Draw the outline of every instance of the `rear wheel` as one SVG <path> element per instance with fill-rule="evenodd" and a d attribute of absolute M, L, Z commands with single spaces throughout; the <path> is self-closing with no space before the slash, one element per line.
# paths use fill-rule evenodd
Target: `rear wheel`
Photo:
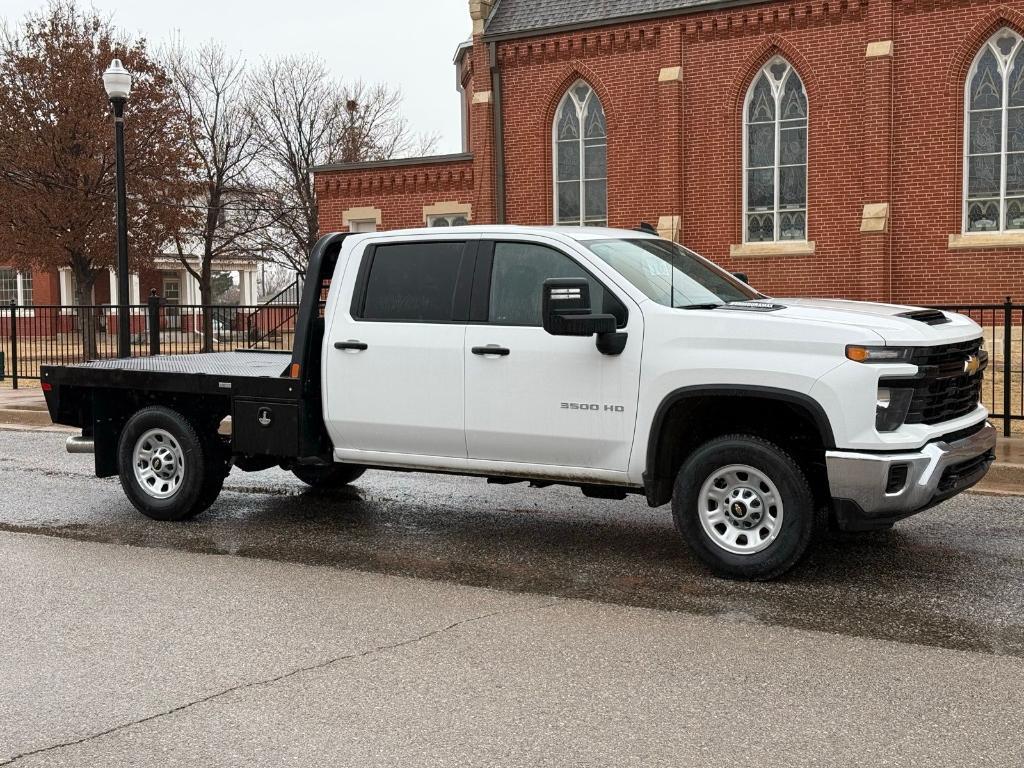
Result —
<path fill-rule="evenodd" d="M 335 464 L 327 467 L 305 466 L 297 466 L 292 469 L 293 474 L 304 483 L 316 489 L 324 489 L 341 488 L 355 481 L 365 473 L 366 468 L 358 465 L 344 464 Z"/>
<path fill-rule="evenodd" d="M 146 516 L 159 521 L 179 521 L 191 518 L 208 508 L 220 493 L 225 475 L 225 463 L 216 445 L 215 436 L 200 436 L 195 427 L 185 416 L 171 409 L 157 406 L 143 409 L 130 418 L 121 433 L 118 450 L 118 468 L 122 486 L 131 503 Z"/>
<path fill-rule="evenodd" d="M 777 577 L 792 568 L 804 554 L 812 537 L 816 516 L 811 488 L 801 468 L 791 456 L 779 447 L 758 437 L 743 435 L 730 435 L 711 440 L 696 450 L 678 472 L 673 497 L 673 513 L 677 528 L 700 559 L 715 572 L 726 577 L 766 580 Z"/>

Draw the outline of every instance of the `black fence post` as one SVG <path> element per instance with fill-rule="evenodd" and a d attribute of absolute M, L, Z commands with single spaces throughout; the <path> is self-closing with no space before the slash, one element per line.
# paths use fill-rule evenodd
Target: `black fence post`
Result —
<path fill-rule="evenodd" d="M 160 298 L 157 294 L 156 289 L 151 289 L 148 299 L 149 352 L 150 356 L 155 356 L 160 355 Z"/>
<path fill-rule="evenodd" d="M 1011 362 L 1012 356 L 1013 308 L 1011 296 L 1007 296 L 1003 306 L 1004 322 L 1003 357 L 1003 431 L 1005 437 L 1010 437 L 1012 420 L 1011 409 L 1012 369 Z"/>
<path fill-rule="evenodd" d="M 18 390 L 18 361 L 17 338 L 17 325 L 16 321 L 17 311 L 17 307 L 15 301 L 11 299 L 10 306 L 11 317 L 10 324 L 10 340 L 11 356 L 12 360 L 11 365 L 12 386 L 14 390 Z"/>

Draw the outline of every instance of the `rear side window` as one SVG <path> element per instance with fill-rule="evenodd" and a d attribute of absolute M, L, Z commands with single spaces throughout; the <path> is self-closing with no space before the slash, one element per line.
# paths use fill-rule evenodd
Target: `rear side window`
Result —
<path fill-rule="evenodd" d="M 488 322 L 496 324 L 540 327 L 542 323 L 542 287 L 547 278 L 586 278 L 590 284 L 592 311 L 614 314 L 620 326 L 626 323 L 626 311 L 624 306 L 577 263 L 566 255 L 552 248 L 531 243 L 497 242 L 494 246 L 490 291 Z"/>
<path fill-rule="evenodd" d="M 423 322 L 446 322 L 453 319 L 456 291 L 465 245 L 461 242 L 426 242 L 376 246 L 372 255 L 365 287 L 365 294 L 361 312 L 356 313 L 358 317 L 368 320 Z"/>

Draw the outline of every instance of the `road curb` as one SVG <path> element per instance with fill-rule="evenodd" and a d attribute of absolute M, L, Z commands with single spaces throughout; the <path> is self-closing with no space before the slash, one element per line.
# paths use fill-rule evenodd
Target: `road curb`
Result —
<path fill-rule="evenodd" d="M 0 408 L 0 423 L 15 424 L 29 426 L 48 426 L 52 424 L 48 411 L 34 408 L 18 408 Z"/>

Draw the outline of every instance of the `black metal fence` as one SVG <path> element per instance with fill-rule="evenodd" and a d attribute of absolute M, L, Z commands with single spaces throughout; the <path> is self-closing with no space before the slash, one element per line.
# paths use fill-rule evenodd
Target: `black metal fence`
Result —
<path fill-rule="evenodd" d="M 292 348 L 298 305 L 281 303 L 243 306 L 207 306 L 170 303 L 154 295 L 145 304 L 129 306 L 132 356 L 193 353 L 239 349 L 263 349 L 288 350 Z M 20 380 L 39 379 L 41 365 L 62 365 L 117 357 L 118 306 L 108 305 L 82 306 L 54 305 L 19 306 L 0 306 L 0 380 L 7 378 L 16 389 Z"/>
<path fill-rule="evenodd" d="M 131 350 L 134 356 L 193 353 L 244 348 L 291 350 L 299 304 L 282 301 L 299 295 L 298 283 L 286 288 L 268 304 L 243 306 L 174 305 L 152 294 L 146 304 L 130 306 Z M 16 389 L 20 379 L 38 379 L 41 364 L 67 364 L 116 357 L 118 307 L 110 305 L 84 306 L 51 305 L 15 306 L 0 307 L 0 381 L 7 377 Z M 982 399 L 995 420 L 1001 421 L 1005 436 L 1011 434 L 1013 421 L 1024 421 L 1024 304 L 1014 304 L 1009 296 L 1002 304 L 941 305 L 936 308 L 968 315 L 983 328 L 990 360 Z"/>
<path fill-rule="evenodd" d="M 986 347 L 989 353 L 989 367 L 987 371 L 982 400 L 990 412 L 993 420 L 1001 421 L 1003 434 L 1010 437 L 1013 422 L 1024 420 L 1024 312 L 1024 304 L 1014 304 L 1010 296 L 1001 304 L 991 304 L 940 305 L 934 308 L 967 315 L 983 328 Z"/>

